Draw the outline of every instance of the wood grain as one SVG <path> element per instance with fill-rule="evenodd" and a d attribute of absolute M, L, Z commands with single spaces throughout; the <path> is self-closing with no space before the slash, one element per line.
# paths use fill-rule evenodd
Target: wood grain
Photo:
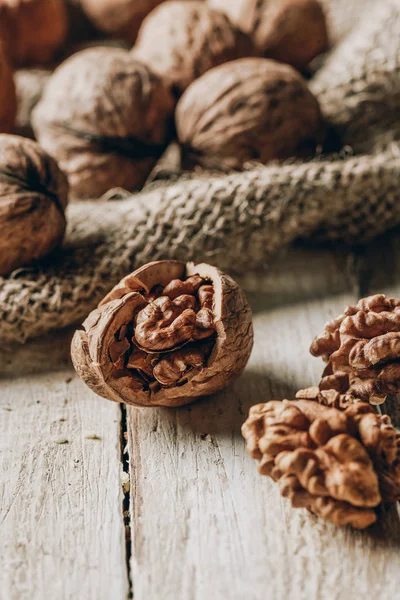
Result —
<path fill-rule="evenodd" d="M 237 384 L 223 393 L 190 407 L 177 410 L 128 408 L 128 427 L 131 476 L 132 547 L 131 567 L 135 599 L 196 600 L 203 598 L 238 600 L 255 600 L 266 598 L 276 600 L 301 599 L 313 600 L 376 597 L 382 600 L 400 598 L 398 555 L 400 540 L 400 520 L 395 508 L 382 516 L 376 526 L 363 533 L 333 527 L 301 510 L 293 510 L 279 494 L 275 484 L 257 474 L 256 465 L 246 454 L 240 428 L 252 404 L 292 396 L 298 388 L 317 383 L 322 369 L 320 362 L 308 355 L 308 347 L 313 336 L 322 329 L 324 322 L 355 300 L 360 283 L 360 256 L 350 257 L 344 252 L 327 252 L 323 255 L 304 252 L 301 262 L 295 260 L 277 264 L 275 285 L 271 285 L 273 270 L 266 282 L 261 279 L 246 282 L 259 292 L 249 295 L 253 306 L 256 337 L 254 352 L 245 373 Z"/>
<path fill-rule="evenodd" d="M 121 423 L 120 407 L 97 397 L 85 387 L 70 370 L 57 370 L 52 372 L 14 378 L 4 378 L 1 383 L 0 406 L 0 600 L 46 600 L 51 598 L 59 600 L 125 600 L 128 592 L 125 552 L 125 537 L 122 508 L 120 429 Z M 27 347 L 20 350 L 25 359 L 30 353 Z M 5 366 L 9 369 L 14 359 Z"/>

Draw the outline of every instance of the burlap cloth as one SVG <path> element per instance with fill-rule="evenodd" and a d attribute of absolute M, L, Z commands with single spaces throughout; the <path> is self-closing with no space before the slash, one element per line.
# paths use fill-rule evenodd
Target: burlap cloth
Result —
<path fill-rule="evenodd" d="M 277 251 L 299 237 L 336 239 L 352 243 L 365 241 L 400 222 L 400 0 L 324 0 L 328 7 L 330 27 L 337 44 L 309 84 L 318 98 L 327 119 L 338 131 L 345 149 L 338 155 L 321 157 L 310 162 L 253 167 L 244 172 L 221 176 L 197 176 L 147 188 L 139 194 L 118 200 L 71 203 L 68 211 L 69 225 L 64 250 L 44 264 L 17 271 L 0 281 L 0 339 L 21 341 L 81 321 L 111 287 L 129 271 L 150 260 L 169 258 L 210 262 L 233 274 L 242 274 L 251 270 L 262 269 Z"/>

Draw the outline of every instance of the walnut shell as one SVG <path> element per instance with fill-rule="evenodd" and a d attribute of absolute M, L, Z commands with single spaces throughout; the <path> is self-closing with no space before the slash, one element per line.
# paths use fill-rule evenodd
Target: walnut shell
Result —
<path fill-rule="evenodd" d="M 83 330 L 76 331 L 72 343 L 71 355 L 76 370 L 85 383 L 100 395 L 111 400 L 141 406 L 178 406 L 192 402 L 201 397 L 220 391 L 237 378 L 243 370 L 249 358 L 253 342 L 253 333 L 251 311 L 244 294 L 232 279 L 215 268 L 205 264 L 195 264 L 169 260 L 149 263 L 126 277 L 113 289 L 83 323 Z"/>
<path fill-rule="evenodd" d="M 66 7 L 63 0 L 0 0 L 0 36 L 5 40 L 6 46 L 11 62 L 17 66 L 25 66 L 37 63 L 46 63 L 53 58 L 66 39 L 68 31 L 68 21 Z"/>
<path fill-rule="evenodd" d="M 26 138 L 5 134 L 0 136 L 0 275 L 4 275 L 19 267 L 26 265 L 49 254 L 62 240 L 65 231 L 66 221 L 64 213 L 68 200 L 68 188 L 66 179 L 53 159 L 46 154 L 37 143 Z"/>
<path fill-rule="evenodd" d="M 327 50 L 329 45 L 326 21 L 323 9 L 320 3 L 315 0 L 208 0 L 211 7 L 224 12 L 231 19 L 232 23 L 250 35 L 255 45 L 263 56 L 287 63 L 301 70 L 305 69 L 311 60 L 319 54 Z"/>
<path fill-rule="evenodd" d="M 9 133 L 13 131 L 15 124 L 17 109 L 16 90 L 13 76 L 13 72 L 6 57 L 2 43 L 0 43 L 0 133 Z"/>
<path fill-rule="evenodd" d="M 137 42 L 133 49 L 133 55 L 146 64 L 156 73 L 173 86 L 177 93 L 181 93 L 196 79 L 211 68 L 231 60 L 254 55 L 255 51 L 250 38 L 234 26 L 224 14 L 210 9 L 207 5 L 199 1 L 171 0 L 160 5 L 146 18 L 139 32 Z"/>
<path fill-rule="evenodd" d="M 81 0 L 80 4 L 86 14 L 99 30 L 125 40 L 132 43 L 135 41 L 137 34 L 143 20 L 162 0 Z"/>
<path fill-rule="evenodd" d="M 128 52 L 121 49 L 100 47 L 79 52 L 63 63 L 52 76 L 39 103 L 33 112 L 32 123 L 37 138 L 45 150 L 55 157 L 61 168 L 67 175 L 73 195 L 81 198 L 96 197 L 117 186 L 132 190 L 142 186 L 152 168 L 164 150 L 171 134 L 171 123 L 174 101 L 170 92 L 148 68 L 132 58 Z"/>
<path fill-rule="evenodd" d="M 323 139 L 323 125 L 318 102 L 308 89 L 305 81 L 292 67 L 270 60 L 259 58 L 246 58 L 231 62 L 212 69 L 191 85 L 178 102 L 176 113 L 176 125 L 178 137 L 181 144 L 185 166 L 196 164 L 206 167 L 240 168 L 248 161 L 254 160 L 263 163 L 276 159 L 283 159 L 293 156 L 303 156 L 315 151 L 316 144 Z"/>

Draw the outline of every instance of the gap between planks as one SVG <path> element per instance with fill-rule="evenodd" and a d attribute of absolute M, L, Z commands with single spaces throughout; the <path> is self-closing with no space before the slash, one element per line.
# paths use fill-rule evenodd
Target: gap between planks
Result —
<path fill-rule="evenodd" d="M 254 309 L 256 344 L 248 368 L 233 387 L 214 397 L 182 409 L 138 409 L 127 407 L 128 440 L 131 478 L 131 525 L 132 547 L 131 568 L 135 600 L 198 600 L 208 598 L 215 600 L 256 600 L 263 598 L 274 600 L 333 600 L 350 597 L 354 599 L 376 596 L 381 600 L 400 598 L 400 578 L 397 559 L 400 542 L 400 520 L 395 508 L 380 516 L 379 523 L 366 532 L 338 529 L 300 510 L 293 510 L 271 481 L 258 475 L 253 461 L 246 455 L 240 429 L 251 405 L 274 398 L 292 397 L 298 388 L 317 383 L 323 366 L 307 352 L 313 336 L 322 329 L 325 321 L 356 300 L 360 293 L 383 290 L 400 295 L 400 287 L 393 285 L 392 273 L 382 274 L 382 264 L 396 268 L 397 240 L 382 245 L 359 248 L 352 255 L 342 251 L 290 251 L 285 261 L 276 263 L 267 277 L 248 280 L 246 286 L 259 291 L 249 295 Z"/>

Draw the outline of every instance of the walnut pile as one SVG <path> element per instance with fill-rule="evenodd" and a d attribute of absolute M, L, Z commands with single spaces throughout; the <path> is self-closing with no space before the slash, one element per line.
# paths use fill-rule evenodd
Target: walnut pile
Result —
<path fill-rule="evenodd" d="M 54 72 L 39 103 L 33 113 L 33 127 L 38 140 L 45 150 L 57 160 L 61 168 L 67 175 L 73 196 L 84 198 L 96 198 L 115 186 L 129 190 L 133 190 L 142 186 L 170 139 L 174 102 L 171 94 L 161 81 L 139 62 L 133 59 L 129 52 L 115 48 L 98 48 L 81 51 L 66 61 Z"/>
<path fill-rule="evenodd" d="M 81 7 L 89 18 L 96 26 L 99 30 L 132 43 L 135 41 L 138 31 L 143 20 L 150 11 L 164 0 L 80 0 Z"/>
<path fill-rule="evenodd" d="M 349 402 L 343 411 L 311 400 L 308 393 L 308 399 L 273 401 L 251 407 L 248 419 L 242 428 L 249 454 L 259 462 L 259 472 L 274 479 L 278 484 L 282 495 L 289 498 L 294 507 L 305 507 L 311 512 L 339 526 L 348 524 L 361 530 L 376 521 L 376 509 L 380 504 L 396 502 L 400 494 L 400 439 L 388 416 L 377 415 L 369 404 L 362 402 Z"/>
<path fill-rule="evenodd" d="M 17 66 L 24 66 L 49 62 L 61 47 L 66 39 L 68 31 L 68 21 L 66 8 L 64 0 L 0 0 L 0 37 L 5 41 L 7 52 L 12 63 Z"/>
<path fill-rule="evenodd" d="M 11 68 L 2 43 L 0 41 L 0 133 L 10 133 L 14 130 L 17 108 L 16 92 L 14 83 L 13 72 Z"/>
<path fill-rule="evenodd" d="M 326 21 L 323 9 L 318 0 L 209 0 L 209 4 L 214 8 L 225 13 L 235 25 L 251 36 L 256 47 L 263 56 L 287 63 L 301 70 L 305 69 L 312 59 L 328 49 L 329 43 Z"/>
<path fill-rule="evenodd" d="M 245 367 L 251 352 L 253 337 L 251 310 L 241 290 L 231 278 L 210 265 L 167 261 L 159 261 L 147 264 L 126 277 L 104 298 L 97 309 L 92 312 L 83 324 L 83 329 L 76 332 L 72 341 L 71 356 L 76 370 L 84 382 L 98 394 L 111 400 L 139 406 L 177 406 L 189 403 L 221 390 L 237 378 Z"/>
<path fill-rule="evenodd" d="M 0 275 L 8 274 L 15 269 L 26 265 L 49 254 L 62 241 L 66 224 L 64 212 L 68 200 L 68 188 L 65 176 L 61 172 L 54 161 L 33 140 L 11 135 L 0 135 Z"/>
<path fill-rule="evenodd" d="M 146 64 L 156 73 L 171 85 L 179 96 L 189 85 L 211 68 L 238 58 L 254 55 L 255 51 L 250 38 L 234 26 L 224 14 L 209 8 L 203 1 L 171 0 L 160 5 L 146 18 L 140 30 L 136 44 L 133 49 L 133 55 Z"/>
<path fill-rule="evenodd" d="M 247 161 L 256 161 L 264 164 L 274 159 L 283 159 L 293 156 L 306 156 L 314 152 L 318 142 L 322 141 L 324 129 L 318 102 L 308 89 L 305 80 L 290 66 L 262 58 L 246 58 L 230 62 L 212 69 L 190 85 L 179 101 L 176 112 L 176 125 L 178 137 L 182 147 L 183 163 L 187 169 L 194 165 L 212 168 L 241 168 Z"/>
<path fill-rule="evenodd" d="M 326 364 L 320 384 L 320 389 L 332 389 L 353 394 L 366 401 L 382 403 L 387 395 L 396 395 L 400 390 L 400 300 L 386 297 L 381 293 L 360 300 L 356 305 L 347 307 L 343 314 L 327 323 L 323 335 L 316 337 L 309 350 L 313 356 L 322 357 Z"/>

